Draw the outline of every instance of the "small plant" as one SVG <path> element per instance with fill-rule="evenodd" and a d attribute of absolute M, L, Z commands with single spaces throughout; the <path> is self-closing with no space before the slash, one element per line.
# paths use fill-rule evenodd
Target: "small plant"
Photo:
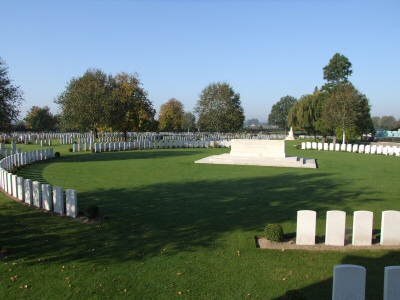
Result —
<path fill-rule="evenodd" d="M 99 209 L 97 205 L 88 205 L 85 209 L 84 214 L 85 212 L 85 216 L 89 219 L 93 219 L 99 216 Z"/>
<path fill-rule="evenodd" d="M 278 242 L 282 240 L 283 236 L 283 231 L 282 227 L 278 224 L 268 224 L 265 229 L 266 238 L 271 241 L 276 242 Z"/>
<path fill-rule="evenodd" d="M 91 153 L 95 153 L 97 151 L 94 149 L 95 148 L 91 149 Z"/>
<path fill-rule="evenodd" d="M 69 152 L 73 152 L 73 149 L 71 148 L 68 149 Z"/>
<path fill-rule="evenodd" d="M 301 145 L 296 145 L 296 147 L 295 145 L 296 149 L 301 149 Z"/>
<path fill-rule="evenodd" d="M 296 290 L 288 290 L 285 294 L 282 299 L 285 300 L 307 300 L 307 299 L 300 291 Z"/>
<path fill-rule="evenodd" d="M 55 152 L 54 155 L 57 159 L 58 158 L 60 157 L 60 152 Z"/>

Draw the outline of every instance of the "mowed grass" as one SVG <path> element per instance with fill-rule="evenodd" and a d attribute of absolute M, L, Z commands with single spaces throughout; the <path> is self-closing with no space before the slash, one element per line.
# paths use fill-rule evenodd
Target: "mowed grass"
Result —
<path fill-rule="evenodd" d="M 287 142 L 287 154 L 318 159 L 319 169 L 307 169 L 195 164 L 195 160 L 214 154 L 226 153 L 230 149 L 176 149 L 96 153 L 68 153 L 68 146 L 55 147 L 62 155 L 61 159 L 35 164 L 18 174 L 31 179 L 78 190 L 79 209 L 83 210 L 89 203 L 100 206 L 100 213 L 110 218 L 105 222 L 91 225 L 24 206 L 0 194 L 0 245 L 7 250 L 8 255 L 0 260 L 0 293 L 6 299 L 108 299 L 248 299 L 280 299 L 287 290 L 299 289 L 310 299 L 331 299 L 333 267 L 338 264 L 358 264 L 367 267 L 367 299 L 381 299 L 383 294 L 383 274 L 385 266 L 400 265 L 400 251 L 378 250 L 333 251 L 263 250 L 256 248 L 255 236 L 262 235 L 268 223 L 281 223 L 286 235 L 294 237 L 296 228 L 296 214 L 298 210 L 309 209 L 318 211 L 317 235 L 324 236 L 326 211 L 335 209 L 347 211 L 347 229 L 352 229 L 352 213 L 357 210 L 369 210 L 374 212 L 374 227 L 379 235 L 381 213 L 385 210 L 400 210 L 399 157 L 295 149 L 296 142 Z M 23 150 L 29 150 L 35 146 L 22 146 Z"/>

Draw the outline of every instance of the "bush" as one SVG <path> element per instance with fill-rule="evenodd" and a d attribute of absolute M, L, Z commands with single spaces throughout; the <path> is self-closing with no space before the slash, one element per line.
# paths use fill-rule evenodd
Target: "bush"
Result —
<path fill-rule="evenodd" d="M 286 292 L 282 299 L 285 300 L 307 300 L 307 299 L 300 291 L 296 290 L 290 290 Z"/>
<path fill-rule="evenodd" d="M 91 148 L 91 153 L 95 153 L 96 152 L 94 148 L 92 150 Z"/>
<path fill-rule="evenodd" d="M 278 242 L 282 240 L 283 236 L 283 231 L 282 227 L 278 224 L 268 224 L 265 229 L 266 238 L 271 241 L 276 242 Z"/>
<path fill-rule="evenodd" d="M 71 148 L 68 149 L 69 152 L 73 152 L 73 149 Z"/>
<path fill-rule="evenodd" d="M 60 157 L 60 152 L 55 152 L 54 156 L 57 158 Z"/>
<path fill-rule="evenodd" d="M 99 209 L 97 205 L 88 205 L 85 209 L 84 214 L 85 212 L 85 216 L 89 219 L 92 219 L 98 217 L 99 215 Z"/>

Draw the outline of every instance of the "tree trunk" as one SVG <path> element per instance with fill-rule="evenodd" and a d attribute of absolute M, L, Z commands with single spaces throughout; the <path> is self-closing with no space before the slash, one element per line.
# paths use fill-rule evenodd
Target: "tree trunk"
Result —
<path fill-rule="evenodd" d="M 343 130 L 343 137 L 342 144 L 345 144 L 346 142 L 346 131 L 344 127 Z"/>

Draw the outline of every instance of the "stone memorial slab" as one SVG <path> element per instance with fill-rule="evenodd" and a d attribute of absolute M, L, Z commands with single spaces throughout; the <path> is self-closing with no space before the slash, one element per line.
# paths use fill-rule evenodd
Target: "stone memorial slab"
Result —
<path fill-rule="evenodd" d="M 341 144 L 340 149 L 342 151 L 346 151 L 346 144 Z"/>
<path fill-rule="evenodd" d="M 345 240 L 345 233 L 346 213 L 343 211 L 333 210 L 327 212 L 326 229 L 325 245 L 341 246 L 344 246 Z"/>
<path fill-rule="evenodd" d="M 364 153 L 365 147 L 364 145 L 360 145 L 359 148 L 359 153 Z"/>
<path fill-rule="evenodd" d="M 329 143 L 324 143 L 323 146 L 323 150 L 328 151 L 329 149 Z"/>
<path fill-rule="evenodd" d="M 304 150 L 306 149 L 306 142 L 302 142 L 301 145 L 301 149 Z"/>
<path fill-rule="evenodd" d="M 354 144 L 353 147 L 352 152 L 354 153 L 358 153 L 358 144 Z"/>
<path fill-rule="evenodd" d="M 396 300 L 400 299 L 400 266 L 386 266 L 384 272 L 384 294 L 383 299 L 386 300 Z"/>
<path fill-rule="evenodd" d="M 347 152 L 352 152 L 352 144 L 347 144 L 346 149 Z"/>
<path fill-rule="evenodd" d="M 11 195 L 16 198 L 18 197 L 17 180 L 18 176 L 14 174 L 11 176 L 12 186 L 12 191 Z"/>
<path fill-rule="evenodd" d="M 383 245 L 400 245 L 400 211 L 389 210 L 388 211 L 384 211 L 382 212 L 381 235 L 380 244 Z"/>
<path fill-rule="evenodd" d="M 230 156 L 240 156 L 269 157 L 285 157 L 285 140 L 247 140 L 233 139 L 231 142 L 231 147 Z"/>
<path fill-rule="evenodd" d="M 317 142 L 317 149 L 319 150 L 323 150 L 323 143 L 319 142 L 318 144 Z"/>
<path fill-rule="evenodd" d="M 366 270 L 364 267 L 356 265 L 338 265 L 334 266 L 333 290 L 332 291 L 332 300 L 365 300 L 366 274 Z"/>
<path fill-rule="evenodd" d="M 306 149 L 312 149 L 311 142 L 306 142 Z"/>
<path fill-rule="evenodd" d="M 383 146 L 377 146 L 377 149 L 376 154 L 382 154 L 383 150 Z"/>
<path fill-rule="evenodd" d="M 330 143 L 329 146 L 329 151 L 334 151 L 335 149 L 335 145 L 332 143 Z"/>
<path fill-rule="evenodd" d="M 309 210 L 301 210 L 297 212 L 297 218 L 296 241 L 296 245 L 315 245 L 316 223 L 316 212 Z"/>
<path fill-rule="evenodd" d="M 370 211 L 355 211 L 353 219 L 353 229 L 352 244 L 355 246 L 369 246 L 372 244 L 373 222 L 373 213 Z"/>

